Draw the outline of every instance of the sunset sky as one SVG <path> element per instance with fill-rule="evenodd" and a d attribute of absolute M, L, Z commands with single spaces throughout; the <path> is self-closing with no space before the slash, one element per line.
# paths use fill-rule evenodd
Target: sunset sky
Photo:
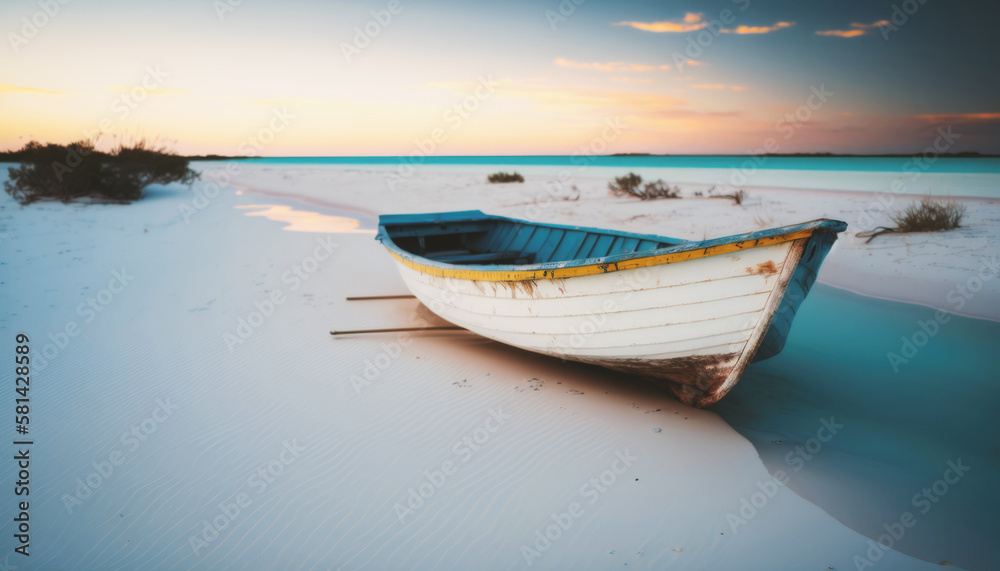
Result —
<path fill-rule="evenodd" d="M 436 155 L 572 154 L 585 148 L 602 153 L 739 154 L 754 152 L 771 138 L 780 152 L 913 153 L 933 144 L 939 128 L 957 135 L 949 150 L 1000 153 L 1000 35 L 996 31 L 1000 9 L 992 2 L 929 0 L 850 0 L 819 2 L 740 0 L 658 2 L 582 0 L 479 2 L 443 0 L 376 0 L 360 2 L 237 0 L 5 0 L 0 6 L 4 44 L 0 49 L 0 149 L 18 148 L 29 140 L 66 143 L 105 132 L 99 144 L 107 147 L 119 136 L 157 138 L 183 154 L 326 156 L 406 155 L 432 144 Z"/>

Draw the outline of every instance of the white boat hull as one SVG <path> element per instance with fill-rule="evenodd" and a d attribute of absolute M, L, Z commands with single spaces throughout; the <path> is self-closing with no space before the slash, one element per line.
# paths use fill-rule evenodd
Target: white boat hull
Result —
<path fill-rule="evenodd" d="M 721 398 L 739 379 L 762 341 L 802 255 L 807 239 L 797 239 L 735 252 L 658 265 L 564 278 L 515 281 L 480 281 L 436 276 L 399 265 L 403 281 L 420 301 L 443 319 L 490 339 L 535 352 L 637 374 L 660 383 L 689 405 L 704 406 Z"/>

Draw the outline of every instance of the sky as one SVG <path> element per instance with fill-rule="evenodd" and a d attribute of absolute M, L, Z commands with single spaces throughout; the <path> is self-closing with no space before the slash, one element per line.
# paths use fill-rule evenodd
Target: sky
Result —
<path fill-rule="evenodd" d="M 681 154 L 758 154 L 762 152 L 915 153 L 937 144 L 938 151 L 1000 153 L 1000 34 L 996 34 L 1000 6 L 988 1 L 902 0 L 795 1 L 791 0 L 640 1 L 560 0 L 481 2 L 450 0 L 375 0 L 347 2 L 308 0 L 4 0 L 0 7 L 0 149 L 17 149 L 30 140 L 63 143 L 89 138 L 105 149 L 120 141 L 146 138 L 179 153 L 263 156 L 544 155 L 632 153 Z"/>

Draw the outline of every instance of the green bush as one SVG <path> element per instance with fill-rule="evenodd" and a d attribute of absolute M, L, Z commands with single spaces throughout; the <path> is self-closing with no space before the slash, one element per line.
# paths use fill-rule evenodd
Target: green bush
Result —
<path fill-rule="evenodd" d="M 892 214 L 891 218 L 897 225 L 899 232 L 917 232 L 949 230 L 959 227 L 966 212 L 966 207 L 953 201 L 935 201 L 929 198 L 925 198 L 919 202 L 912 203 L 903 210 Z"/>
<path fill-rule="evenodd" d="M 510 183 L 514 182 L 521 183 L 525 182 L 523 176 L 516 172 L 508 173 L 502 171 L 487 176 L 490 183 Z"/>
<path fill-rule="evenodd" d="M 643 186 L 641 176 L 631 172 L 624 176 L 615 178 L 614 182 L 608 184 L 611 195 L 626 197 L 635 197 L 644 200 L 667 198 L 680 198 L 680 190 L 676 186 L 671 187 L 662 180 L 647 183 Z"/>
<path fill-rule="evenodd" d="M 198 178 L 198 174 L 188 168 L 188 159 L 149 146 L 143 139 L 131 145 L 121 145 L 109 153 L 96 151 L 92 142 L 80 141 L 67 145 L 49 144 L 43 145 L 33 140 L 20 150 L 21 165 L 9 168 L 9 180 L 4 182 L 4 190 L 22 205 L 42 200 L 58 200 L 66 203 L 84 198 L 116 202 L 130 202 L 141 198 L 143 189 L 152 184 L 166 184 L 177 182 L 190 185 Z"/>

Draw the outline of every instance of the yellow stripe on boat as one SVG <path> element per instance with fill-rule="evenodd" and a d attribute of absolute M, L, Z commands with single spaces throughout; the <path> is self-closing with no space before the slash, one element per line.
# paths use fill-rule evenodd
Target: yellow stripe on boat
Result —
<path fill-rule="evenodd" d="M 615 262 L 604 262 L 587 265 L 531 270 L 479 270 L 460 268 L 444 268 L 422 264 L 411 259 L 405 258 L 387 247 L 388 252 L 401 264 L 418 272 L 439 277 L 492 282 L 500 282 L 545 279 L 558 279 L 597 274 L 685 261 L 787 242 L 810 237 L 816 229 L 807 229 L 750 240 L 727 243 L 703 248 L 628 259 Z"/>

